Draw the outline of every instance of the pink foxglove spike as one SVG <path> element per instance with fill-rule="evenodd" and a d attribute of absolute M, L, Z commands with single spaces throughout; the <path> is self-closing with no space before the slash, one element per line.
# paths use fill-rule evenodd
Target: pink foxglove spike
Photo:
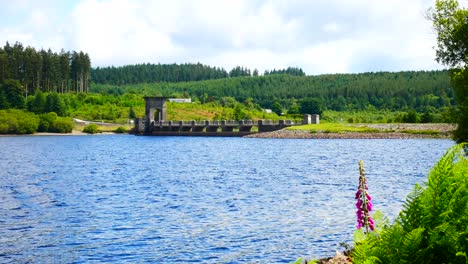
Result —
<path fill-rule="evenodd" d="M 360 173 L 358 191 L 356 192 L 355 199 L 357 200 L 356 204 L 356 208 L 358 209 L 356 213 L 357 217 L 357 229 L 364 228 L 366 229 L 365 232 L 369 232 L 369 228 L 373 232 L 375 224 L 371 216 L 369 214 L 370 211 L 372 211 L 373 204 L 372 203 L 372 198 L 368 192 L 367 180 L 365 176 L 365 171 L 364 166 L 362 161 L 359 161 L 359 167 Z"/>

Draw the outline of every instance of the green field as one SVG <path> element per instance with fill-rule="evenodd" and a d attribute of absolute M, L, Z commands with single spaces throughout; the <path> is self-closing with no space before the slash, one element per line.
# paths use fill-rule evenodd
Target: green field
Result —
<path fill-rule="evenodd" d="M 309 131 L 312 133 L 336 133 L 355 132 L 366 133 L 385 132 L 385 131 L 367 127 L 368 126 L 362 125 L 343 124 L 337 123 L 323 123 L 321 124 L 315 124 L 296 126 L 290 127 L 286 129 L 291 130 L 302 130 Z"/>

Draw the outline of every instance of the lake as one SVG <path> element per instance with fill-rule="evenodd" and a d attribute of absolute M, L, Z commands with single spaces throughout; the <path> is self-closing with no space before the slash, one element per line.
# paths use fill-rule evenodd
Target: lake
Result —
<path fill-rule="evenodd" d="M 346 140 L 214 138 L 206 137 L 143 137 L 127 135 L 100 136 L 38 136 L 0 137 L 0 262 L 71 263 L 115 262 L 122 263 L 288 263 L 300 257 L 315 258 L 333 255 L 340 242 L 350 242 L 356 225 L 354 199 L 359 177 L 358 160 L 364 160 L 370 193 L 374 199 L 374 208 L 383 211 L 391 220 L 396 217 L 406 196 L 416 183 L 423 183 L 428 171 L 454 142 L 450 140 L 427 139 L 415 140 Z"/>

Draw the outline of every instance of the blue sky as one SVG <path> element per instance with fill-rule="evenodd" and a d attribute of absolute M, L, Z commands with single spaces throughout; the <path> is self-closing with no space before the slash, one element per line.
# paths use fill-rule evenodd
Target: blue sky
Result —
<path fill-rule="evenodd" d="M 436 38 L 429 21 L 424 18 L 425 11 L 435 4 L 433 0 L 275 0 L 170 0 L 82 0 L 70 1 L 48 0 L 0 0 L 0 42 L 2 46 L 8 41 L 13 44 L 16 40 L 28 46 L 55 50 L 81 50 L 90 54 L 93 67 L 142 63 L 200 63 L 222 67 L 228 70 L 238 65 L 261 71 L 289 67 L 300 67 L 309 75 L 328 73 L 344 73 L 377 71 L 430 70 L 443 68 L 434 61 Z"/>

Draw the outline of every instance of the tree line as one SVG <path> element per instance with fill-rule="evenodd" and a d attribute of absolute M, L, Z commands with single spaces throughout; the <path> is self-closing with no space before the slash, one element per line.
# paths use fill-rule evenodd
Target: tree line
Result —
<path fill-rule="evenodd" d="M 264 76 L 269 75 L 282 74 L 286 74 L 294 76 L 304 76 L 306 75 L 304 71 L 300 68 L 296 67 L 289 67 L 286 69 L 274 69 L 270 71 L 266 70 L 265 69 Z"/>
<path fill-rule="evenodd" d="M 123 85 L 144 83 L 167 82 L 172 83 L 198 81 L 239 77 L 258 77 L 260 72 L 256 69 L 252 70 L 246 67 L 236 66 L 228 72 L 223 68 L 204 65 L 200 63 L 194 64 L 189 63 L 183 64 L 153 64 L 148 63 L 144 64 L 129 65 L 118 67 L 111 66 L 109 67 L 98 67 L 91 70 L 91 74 L 93 82 L 99 84 Z M 263 75 L 286 74 L 296 76 L 305 76 L 305 73 L 299 68 L 289 67 L 286 69 L 275 69 L 270 71 L 266 70 Z"/>
<path fill-rule="evenodd" d="M 197 81 L 215 79 L 226 78 L 230 75 L 222 68 L 206 66 L 199 63 L 195 64 L 151 64 L 148 63 L 144 64 L 129 65 L 118 67 L 98 67 L 91 70 L 91 75 L 94 83 L 105 84 L 122 85 L 143 83 L 164 82 L 178 82 Z"/>
<path fill-rule="evenodd" d="M 46 92 L 58 92 L 62 93 L 71 92 L 88 92 L 90 85 L 91 61 L 89 55 L 83 52 L 69 51 L 62 50 L 58 53 L 54 52 L 50 49 L 46 50 L 43 49 L 39 50 L 29 46 L 25 48 L 22 43 L 17 42 L 12 45 L 7 41 L 4 46 L 0 48 L 0 83 L 10 79 L 19 81 L 23 88 L 24 96 L 26 97 L 37 89 Z"/>

